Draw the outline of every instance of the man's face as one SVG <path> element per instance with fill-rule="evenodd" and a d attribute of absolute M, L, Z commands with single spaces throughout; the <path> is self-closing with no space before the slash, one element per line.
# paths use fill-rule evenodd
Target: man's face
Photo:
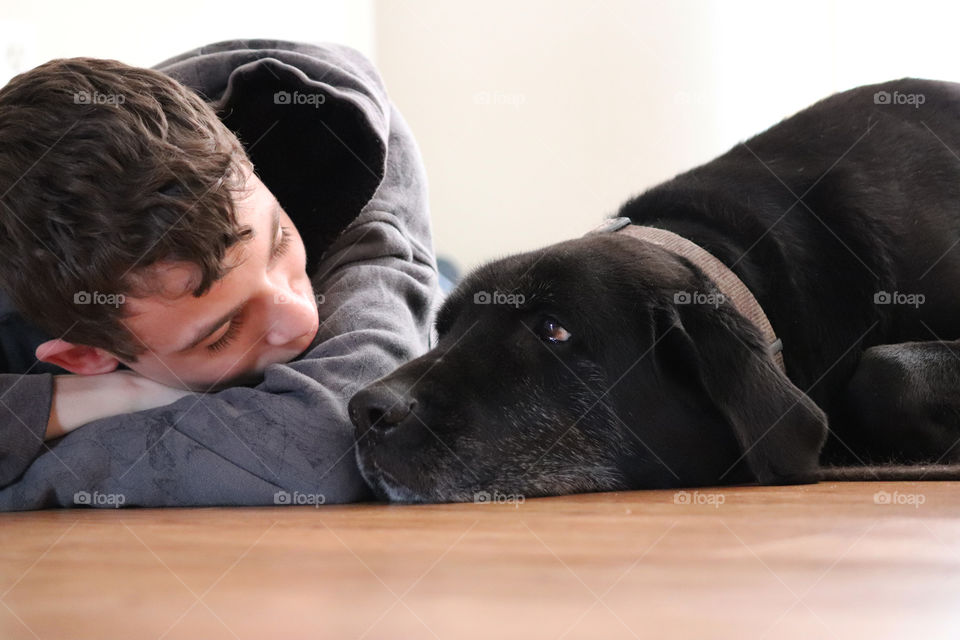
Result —
<path fill-rule="evenodd" d="M 186 263 L 166 263 L 151 266 L 145 276 L 159 280 L 163 293 L 147 298 L 127 298 L 126 327 L 149 348 L 136 362 L 123 362 L 139 374 L 168 385 L 205 391 L 231 383 L 236 384 L 256 380 L 268 364 L 287 362 L 299 355 L 311 344 L 318 330 L 318 312 L 316 298 L 305 268 L 306 257 L 304 245 L 294 225 L 267 187 L 248 169 L 246 189 L 235 197 L 238 221 L 253 228 L 253 236 L 227 251 L 226 265 L 235 265 L 200 298 L 190 293 L 199 268 Z"/>

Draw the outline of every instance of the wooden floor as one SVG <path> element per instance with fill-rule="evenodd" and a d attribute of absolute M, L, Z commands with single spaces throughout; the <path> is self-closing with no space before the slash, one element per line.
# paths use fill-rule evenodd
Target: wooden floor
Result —
<path fill-rule="evenodd" d="M 77 510 L 0 514 L 0 638 L 253 638 L 736 638 L 960 638 L 960 482 L 925 483 L 835 483 L 796 487 L 732 488 L 695 492 L 653 491 L 528 500 L 523 503 L 414 506 L 366 505 L 227 509 Z"/>

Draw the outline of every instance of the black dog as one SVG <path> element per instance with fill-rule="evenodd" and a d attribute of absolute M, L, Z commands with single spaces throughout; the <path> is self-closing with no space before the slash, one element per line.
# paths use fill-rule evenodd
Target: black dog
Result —
<path fill-rule="evenodd" d="M 960 84 L 907 79 L 835 94 L 714 159 L 627 202 L 618 213 L 638 225 L 669 230 L 697 244 L 728 266 L 754 295 L 781 342 L 786 375 L 778 366 L 760 329 L 737 311 L 698 264 L 668 249 L 618 233 L 598 233 L 490 263 L 470 274 L 448 298 L 437 317 L 438 346 L 353 396 L 349 411 L 358 435 L 357 459 L 363 474 L 380 498 L 403 501 L 471 501 L 493 493 L 533 496 L 604 490 L 746 483 L 800 483 L 817 481 L 820 466 L 960 461 L 960 286 Z"/>

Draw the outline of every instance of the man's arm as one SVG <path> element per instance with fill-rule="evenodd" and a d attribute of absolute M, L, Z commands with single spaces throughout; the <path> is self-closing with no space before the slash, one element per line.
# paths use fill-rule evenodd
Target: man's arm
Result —
<path fill-rule="evenodd" d="M 107 417 L 140 411 L 169 404 L 192 393 L 185 390 L 169 387 L 127 370 L 119 370 L 109 373 L 89 376 L 75 375 L 55 375 L 53 379 L 52 400 L 44 440 L 56 439 L 85 424 Z"/>
<path fill-rule="evenodd" d="M 44 448 L 44 436 L 51 404 L 53 377 L 50 373 L 28 375 L 5 373 L 0 375 L 0 486 L 4 486 L 15 480 L 40 453 Z"/>
<path fill-rule="evenodd" d="M 117 371 L 95 376 L 37 374 L 0 374 L 0 486 L 6 485 L 22 474 L 36 456 L 46 449 L 44 441 L 58 438 L 83 425 L 102 418 L 140 411 L 169 404 L 191 392 L 165 386 L 129 371 Z"/>

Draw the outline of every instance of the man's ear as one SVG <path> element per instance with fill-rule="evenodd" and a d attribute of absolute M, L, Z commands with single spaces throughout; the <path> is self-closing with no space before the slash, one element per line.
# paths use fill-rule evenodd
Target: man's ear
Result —
<path fill-rule="evenodd" d="M 86 375 L 93 375 L 111 372 L 116 369 L 119 363 L 118 359 L 103 350 L 98 348 L 75 344 L 58 339 L 53 339 L 40 344 L 37 348 L 35 353 L 38 360 L 50 363 L 77 374 Z"/>
<path fill-rule="evenodd" d="M 730 425 L 748 467 L 760 484 L 795 484 L 817 482 L 820 450 L 827 435 L 827 419 L 823 411 L 785 376 L 771 357 L 761 333 L 728 302 L 724 300 L 720 305 L 674 303 L 666 309 L 659 310 L 658 331 L 664 331 L 662 339 L 667 358 L 673 358 L 675 365 L 697 377 L 713 403 Z"/>

